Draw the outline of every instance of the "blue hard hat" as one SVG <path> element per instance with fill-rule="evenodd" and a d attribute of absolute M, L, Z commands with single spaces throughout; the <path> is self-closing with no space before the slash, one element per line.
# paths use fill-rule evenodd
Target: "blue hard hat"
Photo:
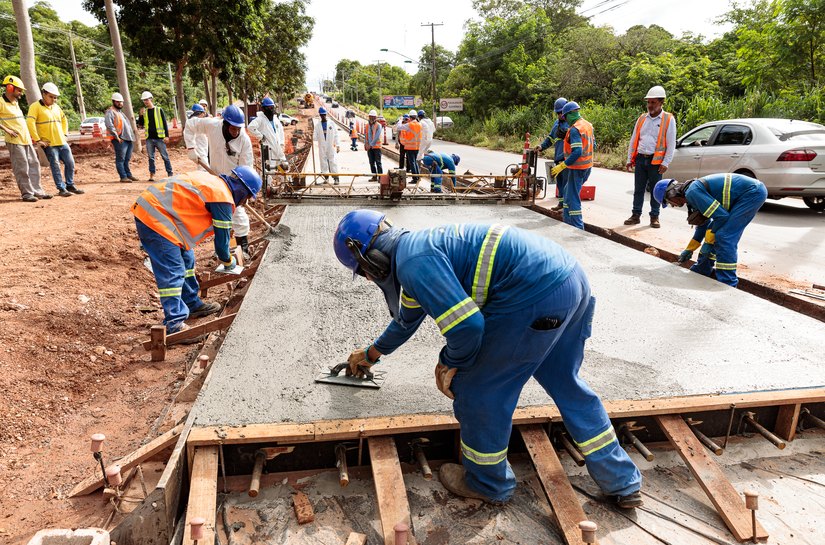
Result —
<path fill-rule="evenodd" d="M 377 235 L 380 226 L 386 215 L 382 212 L 364 209 L 348 212 L 340 221 L 334 235 L 333 241 L 334 251 L 339 261 L 354 273 L 358 271 L 359 265 L 351 247 L 346 242 L 350 239 L 358 244 L 361 255 L 365 255 Z"/>
<path fill-rule="evenodd" d="M 455 165 L 458 165 L 460 161 L 460 157 L 459 156 L 455 154 L 451 154 L 451 157 Z"/>
<path fill-rule="evenodd" d="M 275 103 L 272 98 L 268 97 L 267 97 L 262 100 L 261 105 L 262 107 L 275 106 Z"/>
<path fill-rule="evenodd" d="M 320 107 L 318 111 L 318 112 L 320 115 L 324 115 L 327 114 L 327 110 L 323 107 Z"/>
<path fill-rule="evenodd" d="M 417 115 L 418 117 L 422 118 L 426 116 L 426 112 L 423 110 L 418 110 Z"/>
<path fill-rule="evenodd" d="M 245 123 L 244 113 L 235 105 L 230 105 L 224 109 L 222 115 L 224 120 L 231 125 L 237 127 L 244 127 Z"/>
<path fill-rule="evenodd" d="M 253 168 L 248 166 L 238 166 L 231 171 L 232 175 L 236 177 L 246 188 L 249 192 L 253 201 L 256 197 L 262 186 L 262 182 L 261 178 Z"/>
<path fill-rule="evenodd" d="M 203 106 L 198 103 L 195 103 L 191 108 L 192 111 L 195 112 L 201 112 L 201 113 L 205 112 Z"/>
<path fill-rule="evenodd" d="M 409 114 L 403 114 L 403 119 L 410 119 L 410 118 Z"/>
<path fill-rule="evenodd" d="M 674 179 L 662 179 L 656 183 L 653 189 L 652 193 L 654 198 L 660 203 L 663 208 L 667 207 L 667 203 L 665 199 L 665 196 L 668 188 L 671 183 L 675 183 L 677 181 Z"/>
<path fill-rule="evenodd" d="M 566 98 L 562 97 L 559 97 L 554 103 L 554 112 L 558 114 L 561 113 L 564 107 L 568 102 Z"/>
<path fill-rule="evenodd" d="M 566 116 L 569 112 L 580 109 L 580 106 L 574 101 L 568 101 L 563 107 L 561 113 Z"/>

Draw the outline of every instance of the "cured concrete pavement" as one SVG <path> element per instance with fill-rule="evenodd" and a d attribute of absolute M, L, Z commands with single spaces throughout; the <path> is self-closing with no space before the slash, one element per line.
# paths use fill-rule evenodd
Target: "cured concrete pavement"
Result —
<path fill-rule="evenodd" d="M 815 387 L 825 384 L 825 369 L 821 361 L 821 343 L 825 327 L 819 322 L 644 254 L 570 227 L 519 206 L 461 205 L 445 206 L 397 206 L 385 208 L 396 224 L 415 230 L 453 222 L 503 223 L 526 229 L 559 242 L 580 260 L 589 276 L 598 302 L 592 337 L 588 343 L 582 375 L 604 399 L 636 399 L 714 393 Z M 352 350 L 373 340 L 390 320 L 379 289 L 360 277 L 353 279 L 334 257 L 331 241 L 337 222 L 352 207 L 333 205 L 289 205 L 281 221 L 280 232 L 272 241 L 240 311 L 212 367 L 211 377 L 194 406 L 198 426 L 311 421 L 436 412 L 451 413 L 451 402 L 434 388 L 433 371 L 443 339 L 429 318 L 411 340 L 377 367 L 387 374 L 383 388 L 376 390 L 313 383 L 318 373 L 344 360 Z M 550 399 L 533 380 L 520 396 L 520 406 L 549 404 Z"/>

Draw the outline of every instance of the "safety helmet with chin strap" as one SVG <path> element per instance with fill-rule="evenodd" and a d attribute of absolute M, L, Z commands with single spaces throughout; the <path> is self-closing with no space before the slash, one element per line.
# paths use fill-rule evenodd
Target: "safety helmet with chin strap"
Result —
<path fill-rule="evenodd" d="M 240 181 L 243 186 L 249 191 L 251 200 L 255 200 L 258 193 L 261 189 L 262 185 L 262 179 L 252 167 L 246 166 L 238 166 L 231 171 L 231 174 Z"/>
<path fill-rule="evenodd" d="M 373 210 L 362 209 L 349 212 L 340 221 L 334 235 L 333 242 L 334 251 L 338 259 L 344 266 L 353 271 L 353 275 L 358 274 L 362 276 L 368 275 L 373 278 L 383 280 L 389 276 L 391 269 L 389 257 L 382 252 L 370 248 L 381 230 L 382 224 L 390 225 L 384 213 Z"/>

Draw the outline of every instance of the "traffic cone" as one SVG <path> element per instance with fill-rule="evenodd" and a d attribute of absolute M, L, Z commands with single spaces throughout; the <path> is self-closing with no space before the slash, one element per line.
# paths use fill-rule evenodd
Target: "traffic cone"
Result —
<path fill-rule="evenodd" d="M 93 124 L 93 129 L 92 136 L 95 137 L 102 137 L 102 131 L 100 125 L 96 123 Z"/>
<path fill-rule="evenodd" d="M 292 139 L 291 138 L 286 140 L 284 153 L 288 155 L 294 153 L 294 148 L 292 143 Z"/>
<path fill-rule="evenodd" d="M 178 128 L 177 119 L 175 118 L 173 118 L 173 128 L 176 129 Z"/>
<path fill-rule="evenodd" d="M 523 152 L 521 170 L 519 178 L 519 189 L 523 191 L 526 187 L 526 179 L 529 169 L 527 161 L 527 155 L 530 148 L 530 135 L 529 131 L 526 135 Z"/>

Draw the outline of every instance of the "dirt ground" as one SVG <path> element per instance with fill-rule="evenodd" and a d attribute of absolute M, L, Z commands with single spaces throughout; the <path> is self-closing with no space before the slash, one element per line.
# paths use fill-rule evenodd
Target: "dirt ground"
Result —
<path fill-rule="evenodd" d="M 134 154 L 130 170 L 142 181 L 129 184 L 119 183 L 111 147 L 88 154 L 76 154 L 76 185 L 87 193 L 31 203 L 22 202 L 9 165 L 0 165 L 0 214 L 3 218 L 2 284 L 0 288 L 0 390 L 6 393 L 0 399 L 0 543 L 25 543 L 39 529 L 100 525 L 108 511 L 100 494 L 69 500 L 65 498 L 76 484 L 96 469 L 88 446 L 92 433 L 105 433 L 107 461 L 136 449 L 157 423 L 165 407 L 172 401 L 184 377 L 184 364 L 195 356 L 198 345 L 170 348 L 165 362 L 152 362 L 140 343 L 148 339 L 148 327 L 162 322 L 163 315 L 152 274 L 143 265 L 145 254 L 140 250 L 130 206 L 148 183 L 148 162 L 145 154 Z M 169 149 L 174 172 L 195 170 L 181 145 Z M 209 266 L 212 244 L 209 240 L 197 248 L 199 272 Z M 56 193 L 49 169 L 42 167 L 42 184 L 47 193 Z M 225 301 L 226 292 L 210 290 L 208 300 Z"/>

